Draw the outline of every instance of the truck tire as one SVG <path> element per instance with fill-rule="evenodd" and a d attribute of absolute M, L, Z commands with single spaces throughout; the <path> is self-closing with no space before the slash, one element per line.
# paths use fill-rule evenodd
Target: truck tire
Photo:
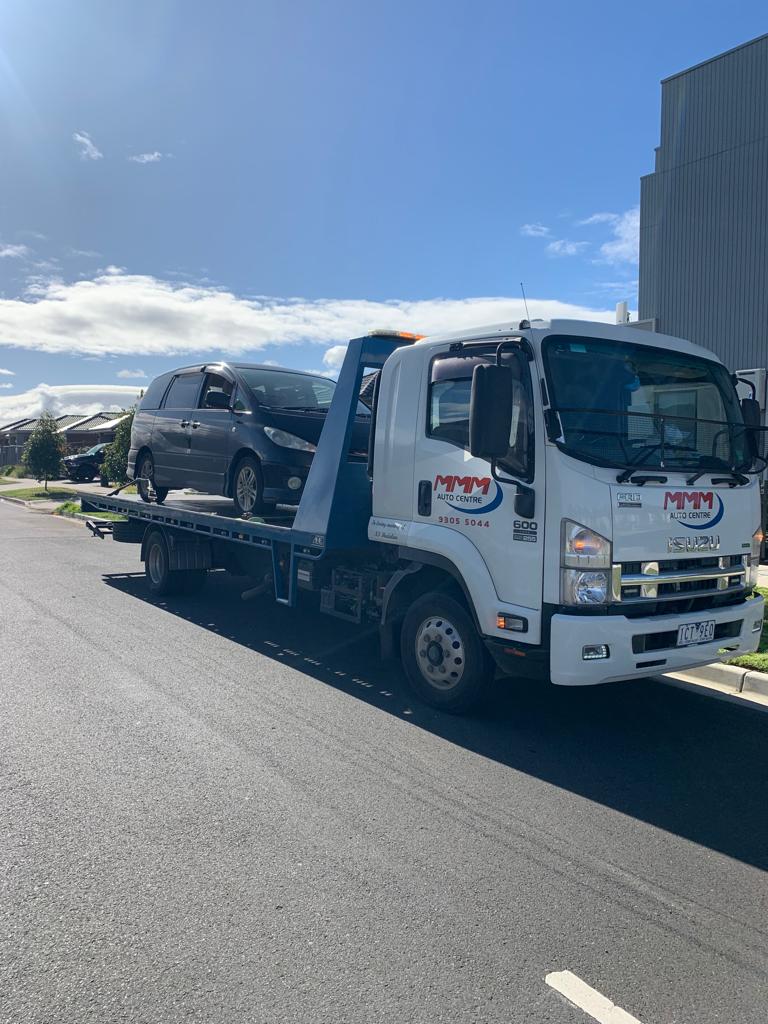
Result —
<path fill-rule="evenodd" d="M 466 712 L 479 703 L 490 689 L 493 677 L 492 663 L 473 621 L 465 607 L 452 597 L 436 592 L 430 592 L 417 599 L 406 612 L 401 631 L 401 658 L 409 684 L 420 699 L 433 707 L 451 713 Z"/>
<path fill-rule="evenodd" d="M 159 530 L 153 530 L 146 542 L 145 549 L 145 572 L 150 592 L 158 597 L 173 594 L 191 594 L 200 590 L 207 580 L 207 570 L 181 570 L 173 571 L 169 569 L 170 560 L 166 539 Z"/>
<path fill-rule="evenodd" d="M 151 453 L 145 452 L 136 466 L 135 475 L 137 479 L 137 490 L 140 497 L 143 501 L 149 503 L 154 500 L 157 504 L 162 504 L 166 499 L 169 488 L 154 486 L 154 462 Z"/>

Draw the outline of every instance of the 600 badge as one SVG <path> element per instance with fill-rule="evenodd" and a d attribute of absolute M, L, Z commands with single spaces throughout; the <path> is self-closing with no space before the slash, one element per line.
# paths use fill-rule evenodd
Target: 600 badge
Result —
<path fill-rule="evenodd" d="M 536 521 L 530 520 L 516 520 L 513 521 L 513 541 L 519 541 L 536 543 L 538 540 L 538 525 Z"/>

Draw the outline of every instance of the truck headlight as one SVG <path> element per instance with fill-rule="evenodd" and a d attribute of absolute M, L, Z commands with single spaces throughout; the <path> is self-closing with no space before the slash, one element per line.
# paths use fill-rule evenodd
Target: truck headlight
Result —
<path fill-rule="evenodd" d="M 562 604 L 579 606 L 590 605 L 598 605 L 607 603 L 609 595 L 609 573 L 605 571 L 588 571 L 569 569 L 563 569 L 561 575 L 561 600 Z"/>
<path fill-rule="evenodd" d="M 264 426 L 263 429 L 268 438 L 281 447 L 315 453 L 317 447 L 306 440 L 281 429 L 268 426 Z"/>
<path fill-rule="evenodd" d="M 751 538 L 751 549 L 747 567 L 746 580 L 746 584 L 747 588 L 754 588 L 758 582 L 758 570 L 764 537 L 762 529 L 759 526 Z"/>
<path fill-rule="evenodd" d="M 568 519 L 563 519 L 561 525 L 561 566 L 571 568 L 597 568 L 608 569 L 611 564 L 611 544 L 609 540 L 588 528 Z"/>

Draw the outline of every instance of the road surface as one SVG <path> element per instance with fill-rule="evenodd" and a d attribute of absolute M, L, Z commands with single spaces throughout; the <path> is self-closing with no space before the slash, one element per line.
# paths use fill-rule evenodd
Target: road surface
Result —
<path fill-rule="evenodd" d="M 543 979 L 569 971 L 644 1024 L 765 1024 L 768 1001 L 768 716 L 646 682 L 583 691 L 509 683 L 473 718 L 456 719 L 419 707 L 408 695 L 398 670 L 378 662 L 373 635 L 350 637 L 349 626 L 313 613 L 240 600 L 239 582 L 218 573 L 199 597 L 153 600 L 145 590 L 135 547 L 90 539 L 84 528 L 0 502 L 0 761 L 0 1022 L 119 1022 L 473 1022 L 577 1024 L 593 1019 Z"/>

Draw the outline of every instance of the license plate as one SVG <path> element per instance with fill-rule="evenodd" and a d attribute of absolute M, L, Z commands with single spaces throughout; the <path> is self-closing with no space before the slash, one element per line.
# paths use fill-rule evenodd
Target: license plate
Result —
<path fill-rule="evenodd" d="M 706 621 L 691 623 L 680 625 L 678 629 L 677 646 L 681 647 L 708 642 L 714 640 L 715 630 L 715 620 L 706 620 Z"/>

